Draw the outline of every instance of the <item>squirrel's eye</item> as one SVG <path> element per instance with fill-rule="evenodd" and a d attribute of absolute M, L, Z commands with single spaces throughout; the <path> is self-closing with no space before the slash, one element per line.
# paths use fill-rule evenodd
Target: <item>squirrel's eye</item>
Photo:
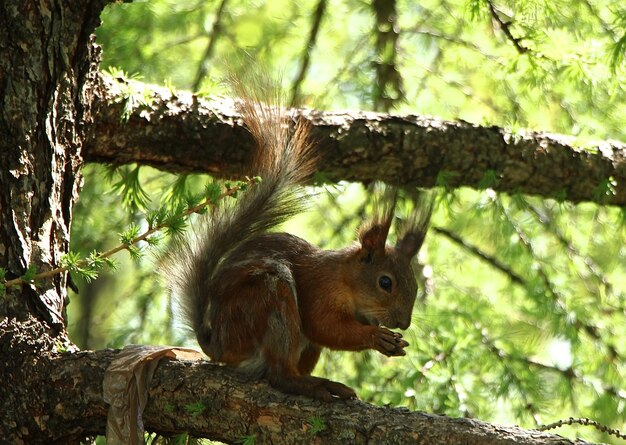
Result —
<path fill-rule="evenodd" d="M 378 282 L 379 286 L 384 290 L 389 293 L 391 292 L 392 288 L 392 281 L 390 277 L 386 275 L 382 275 L 379 279 Z"/>

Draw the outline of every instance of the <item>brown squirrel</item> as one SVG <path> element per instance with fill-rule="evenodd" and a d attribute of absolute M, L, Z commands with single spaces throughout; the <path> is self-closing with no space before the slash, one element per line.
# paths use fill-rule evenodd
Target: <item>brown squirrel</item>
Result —
<path fill-rule="evenodd" d="M 310 375 L 319 358 L 322 347 L 355 351 L 374 349 L 387 356 L 402 356 L 408 343 L 393 328 L 409 328 L 417 287 L 411 261 L 423 243 L 433 203 L 417 208 L 402 230 L 394 247 L 385 244 L 393 216 L 396 193 L 387 193 L 370 221 L 360 226 L 357 244 L 338 250 L 322 250 L 293 235 L 267 231 L 302 209 L 297 187 L 316 169 L 316 158 L 312 153 L 308 126 L 300 121 L 291 131 L 281 107 L 244 100 L 239 107 L 246 126 L 256 141 L 257 148 L 253 166 L 263 180 L 238 197 L 236 205 L 212 209 L 203 224 L 202 233 L 184 242 L 175 258 L 176 265 L 167 278 L 181 299 L 180 305 L 203 350 L 212 360 L 223 363 L 255 378 L 266 377 L 272 386 L 287 393 L 304 395 L 324 400 L 357 398 L 355 392 L 343 384 Z"/>

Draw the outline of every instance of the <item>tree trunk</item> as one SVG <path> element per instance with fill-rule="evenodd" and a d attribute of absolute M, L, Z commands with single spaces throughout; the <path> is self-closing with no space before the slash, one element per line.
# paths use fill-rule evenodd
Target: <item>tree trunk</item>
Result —
<path fill-rule="evenodd" d="M 0 6 L 0 85 L 0 187 L 0 213 L 2 224 L 0 228 L 0 266 L 7 270 L 7 278 L 22 276 L 30 266 L 42 272 L 59 266 L 62 255 L 68 251 L 72 207 L 77 197 L 80 183 L 81 149 L 91 122 L 91 94 L 89 90 L 93 84 L 97 66 L 91 32 L 95 29 L 103 2 L 90 2 L 23 1 L 19 2 L 3 2 Z M 56 335 L 64 332 L 64 310 L 67 298 L 67 276 L 63 273 L 49 280 L 9 291 L 2 301 L 0 315 L 25 320 L 30 313 L 47 322 Z"/>
<path fill-rule="evenodd" d="M 82 146 L 92 125 L 91 100 L 98 59 L 92 33 L 98 23 L 104 1 L 79 2 L 75 1 L 27 0 L 18 2 L 0 1 L 0 150 L 0 266 L 5 270 L 7 279 L 23 275 L 29 268 L 41 272 L 58 267 L 68 250 L 72 208 L 79 191 Z M 55 346 L 71 348 L 65 329 L 65 309 L 67 302 L 67 274 L 59 274 L 50 279 L 11 289 L 1 296 L 0 315 L 3 325 L 0 333 L 4 339 L 0 364 L 1 385 L 0 390 L 0 436 L 9 443 L 33 443 L 47 436 L 50 399 L 56 388 L 50 380 L 44 387 L 25 387 L 23 372 L 39 372 L 33 364 L 45 360 L 45 354 Z M 17 320 L 32 328 L 19 331 L 7 330 L 6 322 Z"/>

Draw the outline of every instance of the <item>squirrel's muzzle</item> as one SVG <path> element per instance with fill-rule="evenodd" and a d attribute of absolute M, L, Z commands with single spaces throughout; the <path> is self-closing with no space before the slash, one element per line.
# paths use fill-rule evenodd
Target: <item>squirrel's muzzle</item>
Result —
<path fill-rule="evenodd" d="M 411 313 L 410 311 L 407 313 L 397 313 L 396 316 L 396 325 L 395 327 L 400 329 L 405 330 L 410 326 L 411 322 Z"/>

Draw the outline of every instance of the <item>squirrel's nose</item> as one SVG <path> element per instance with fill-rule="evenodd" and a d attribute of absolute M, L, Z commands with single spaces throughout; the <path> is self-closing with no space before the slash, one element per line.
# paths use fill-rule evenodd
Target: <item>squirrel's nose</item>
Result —
<path fill-rule="evenodd" d="M 402 314 L 397 319 L 397 327 L 403 330 L 405 330 L 410 326 L 411 320 L 411 315 L 410 313 L 406 315 Z"/>

